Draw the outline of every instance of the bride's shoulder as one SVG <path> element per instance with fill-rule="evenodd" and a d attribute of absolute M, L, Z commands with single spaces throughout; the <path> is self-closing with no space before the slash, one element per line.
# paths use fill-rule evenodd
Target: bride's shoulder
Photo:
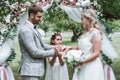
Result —
<path fill-rule="evenodd" d="M 91 31 L 91 35 L 94 36 L 101 36 L 102 34 L 100 30 L 95 28 L 92 28 Z"/>
<path fill-rule="evenodd" d="M 101 31 L 100 30 L 95 28 L 91 28 L 91 32 L 94 33 L 100 33 Z"/>

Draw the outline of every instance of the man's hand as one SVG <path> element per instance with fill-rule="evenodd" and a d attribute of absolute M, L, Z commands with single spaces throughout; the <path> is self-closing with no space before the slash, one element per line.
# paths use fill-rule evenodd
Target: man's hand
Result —
<path fill-rule="evenodd" d="M 55 45 L 54 51 L 55 49 L 55 55 L 57 55 L 58 57 L 59 53 L 60 51 L 61 53 L 61 48 L 63 48 L 59 45 Z"/>
<path fill-rule="evenodd" d="M 54 55 L 57 56 L 58 56 L 58 51 L 56 47 L 54 49 Z"/>

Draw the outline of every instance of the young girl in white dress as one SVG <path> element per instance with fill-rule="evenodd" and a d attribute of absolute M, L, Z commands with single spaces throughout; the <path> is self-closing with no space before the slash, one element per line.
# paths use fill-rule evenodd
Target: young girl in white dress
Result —
<path fill-rule="evenodd" d="M 58 50 L 62 53 L 58 55 L 59 56 L 55 55 L 53 57 L 49 57 L 48 60 L 49 64 L 48 62 L 48 65 L 46 73 L 45 80 L 69 80 L 68 71 L 66 63 L 63 62 L 63 58 L 65 54 L 65 48 L 62 44 L 62 37 L 60 34 L 54 33 L 56 34 L 52 35 L 51 40 L 51 45 L 58 45 L 63 48 L 60 50 Z"/>
<path fill-rule="evenodd" d="M 84 11 L 82 15 L 82 23 L 81 23 L 85 29 L 86 31 L 81 37 L 79 41 L 78 42 L 78 46 L 75 47 L 74 45 L 74 49 L 79 49 L 84 53 L 83 57 L 83 61 L 82 59 L 79 64 L 73 66 L 75 67 L 75 68 L 79 66 L 81 66 L 76 75 L 76 79 L 79 80 L 105 80 L 104 77 L 103 67 L 101 61 L 99 57 L 100 53 L 101 41 L 102 40 L 101 35 L 102 35 L 100 30 L 98 24 L 96 16 L 95 11 L 91 9 L 88 9 Z M 74 78 L 72 79 L 74 80 Z"/>

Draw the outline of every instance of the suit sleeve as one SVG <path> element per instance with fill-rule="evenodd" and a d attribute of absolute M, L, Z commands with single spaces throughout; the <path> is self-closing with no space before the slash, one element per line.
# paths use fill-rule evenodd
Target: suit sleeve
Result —
<path fill-rule="evenodd" d="M 43 57 L 52 56 L 54 55 L 54 49 L 46 50 L 41 50 L 37 48 L 34 40 L 34 36 L 32 32 L 33 31 L 23 30 L 25 31 L 21 31 L 19 34 L 19 39 L 22 44 L 24 47 L 33 58 L 39 58 Z"/>
<path fill-rule="evenodd" d="M 46 50 L 53 49 L 55 47 L 52 45 L 46 44 L 42 44 L 44 45 L 44 49 Z"/>

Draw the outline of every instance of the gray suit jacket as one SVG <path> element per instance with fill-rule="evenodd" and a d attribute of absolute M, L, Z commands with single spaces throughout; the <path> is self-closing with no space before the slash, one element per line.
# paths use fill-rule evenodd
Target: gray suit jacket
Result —
<path fill-rule="evenodd" d="M 54 47 L 50 45 L 47 45 L 42 43 L 40 35 L 36 33 L 34 29 L 30 28 L 32 27 L 33 27 L 33 26 L 26 22 L 25 23 L 25 24 L 20 27 L 18 37 L 19 42 L 20 46 L 21 53 L 22 53 L 20 66 L 19 67 L 19 71 L 21 75 L 36 76 L 42 76 L 44 72 L 44 63 L 45 65 L 44 61 L 45 57 L 49 56 L 53 56 L 54 54 Z"/>

